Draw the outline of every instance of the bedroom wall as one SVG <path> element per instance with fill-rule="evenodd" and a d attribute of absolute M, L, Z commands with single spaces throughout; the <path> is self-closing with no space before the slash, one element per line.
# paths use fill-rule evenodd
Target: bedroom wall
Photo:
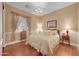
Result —
<path fill-rule="evenodd" d="M 0 1 L 0 57 L 2 54 L 2 3 Z"/>
<path fill-rule="evenodd" d="M 78 35 L 78 50 L 79 48 L 79 2 L 77 6 L 78 7 L 77 12 L 78 12 L 77 15 L 77 19 L 78 17 L 77 23 Z"/>
<path fill-rule="evenodd" d="M 5 14 L 6 18 L 5 16 L 6 19 L 5 20 L 6 24 L 4 25 L 8 28 L 6 28 L 6 33 L 9 32 L 11 32 L 11 24 L 10 26 L 11 20 L 11 12 L 13 11 L 21 14 L 26 16 L 30 17 L 30 25 L 32 34 L 35 33 L 35 32 L 37 28 L 37 23 L 39 23 L 43 25 L 43 31 L 48 31 L 47 28 L 47 21 L 52 20 L 57 20 L 57 28 L 61 30 L 61 32 L 64 32 L 65 28 L 65 27 L 69 26 L 70 27 L 69 30 L 71 41 L 72 44 L 77 44 L 79 41 L 77 40 L 78 38 L 76 37 L 78 37 L 76 33 L 77 33 L 77 29 L 79 29 L 79 27 L 77 25 L 79 25 L 79 24 L 77 24 L 77 9 L 79 9 L 79 8 L 76 7 L 78 7 L 77 4 L 72 5 L 61 9 L 50 13 L 43 16 L 41 16 L 39 17 L 29 13 L 21 10 L 10 5 L 6 4 L 5 7 L 6 11 Z M 17 40 L 11 40 L 11 34 L 7 34 L 6 36 L 6 40 L 8 44 L 9 43 L 15 41 Z M 9 38 L 8 40 L 7 38 L 8 36 Z"/>
<path fill-rule="evenodd" d="M 34 15 L 24 11 L 20 10 L 20 9 L 7 4 L 5 4 L 5 28 L 6 38 L 5 36 L 6 43 L 8 43 L 20 40 L 21 39 L 15 39 L 17 40 L 13 39 L 12 41 L 11 36 L 12 29 L 11 26 L 11 20 L 12 22 L 11 16 L 11 12 L 14 12 L 20 14 L 24 16 L 29 17 L 29 20 L 30 24 L 29 24 L 31 28 L 29 29 L 32 30 L 32 31 L 36 29 L 36 22 L 38 19 L 38 17 Z"/>
<path fill-rule="evenodd" d="M 66 27 L 69 27 L 69 33 L 71 40 L 71 44 L 75 45 L 78 44 L 77 36 L 76 32 L 77 34 L 77 4 L 73 4 L 75 5 L 68 6 L 59 10 L 55 11 L 43 16 L 41 16 L 41 19 L 40 19 L 43 25 L 43 30 L 47 30 L 47 21 L 52 20 L 57 20 L 57 29 L 61 30 L 61 32 L 65 32 L 63 31 L 66 30 Z"/>

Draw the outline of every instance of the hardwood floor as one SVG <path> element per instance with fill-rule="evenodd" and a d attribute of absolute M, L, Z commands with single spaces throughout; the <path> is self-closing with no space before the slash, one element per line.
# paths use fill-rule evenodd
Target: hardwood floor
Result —
<path fill-rule="evenodd" d="M 74 46 L 65 44 L 59 44 L 54 50 L 54 56 L 79 56 L 78 48 Z"/>
<path fill-rule="evenodd" d="M 16 44 L 10 45 L 4 48 L 3 56 L 41 56 L 41 54 L 40 53 L 35 50 L 37 49 L 32 48 L 28 43 L 26 46 L 25 42 L 21 42 Z M 57 45 L 57 46 L 54 50 L 54 56 L 79 56 L 78 50 L 77 47 L 72 46 L 70 45 L 71 46 L 64 44 L 61 44 Z"/>
<path fill-rule="evenodd" d="M 36 56 L 40 54 L 33 48 L 28 44 L 26 46 L 25 42 L 21 42 L 16 44 L 10 45 L 4 48 L 3 55 L 4 56 Z"/>

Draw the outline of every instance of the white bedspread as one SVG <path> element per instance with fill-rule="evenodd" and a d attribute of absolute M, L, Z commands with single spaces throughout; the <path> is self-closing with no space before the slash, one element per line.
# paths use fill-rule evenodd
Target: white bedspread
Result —
<path fill-rule="evenodd" d="M 30 45 L 36 49 L 38 50 L 36 51 L 40 51 L 43 55 L 52 55 L 53 53 L 53 47 L 54 49 L 59 42 L 59 36 L 57 35 L 45 35 L 39 34 L 41 35 L 37 34 L 39 35 L 35 34 L 37 35 L 31 35 L 29 41 L 28 41 Z"/>

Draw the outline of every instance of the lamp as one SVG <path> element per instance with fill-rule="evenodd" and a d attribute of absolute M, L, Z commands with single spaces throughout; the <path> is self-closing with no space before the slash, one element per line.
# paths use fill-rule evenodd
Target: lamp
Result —
<path fill-rule="evenodd" d="M 66 26 L 65 28 L 66 30 L 67 35 L 68 34 L 70 29 L 70 26 Z"/>
<path fill-rule="evenodd" d="M 70 26 L 66 26 L 65 28 L 66 30 L 70 30 Z"/>
<path fill-rule="evenodd" d="M 37 32 L 43 32 L 42 25 L 43 24 L 38 23 L 37 26 Z"/>
<path fill-rule="evenodd" d="M 71 30 L 71 26 L 67 24 L 68 25 L 63 26 L 65 27 L 61 29 L 65 30 L 63 31 L 67 33 Z"/>

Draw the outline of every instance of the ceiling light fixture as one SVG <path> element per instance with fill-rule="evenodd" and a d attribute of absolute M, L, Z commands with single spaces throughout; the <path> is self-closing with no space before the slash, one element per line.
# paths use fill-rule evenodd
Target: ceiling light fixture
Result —
<path fill-rule="evenodd" d="M 39 7 L 34 10 L 36 13 L 42 13 L 43 11 L 43 9 Z"/>
<path fill-rule="evenodd" d="M 32 4 L 34 7 L 34 11 L 33 12 L 37 14 L 41 14 L 42 13 L 44 8 L 45 8 L 46 4 L 45 2 L 33 2 Z"/>

